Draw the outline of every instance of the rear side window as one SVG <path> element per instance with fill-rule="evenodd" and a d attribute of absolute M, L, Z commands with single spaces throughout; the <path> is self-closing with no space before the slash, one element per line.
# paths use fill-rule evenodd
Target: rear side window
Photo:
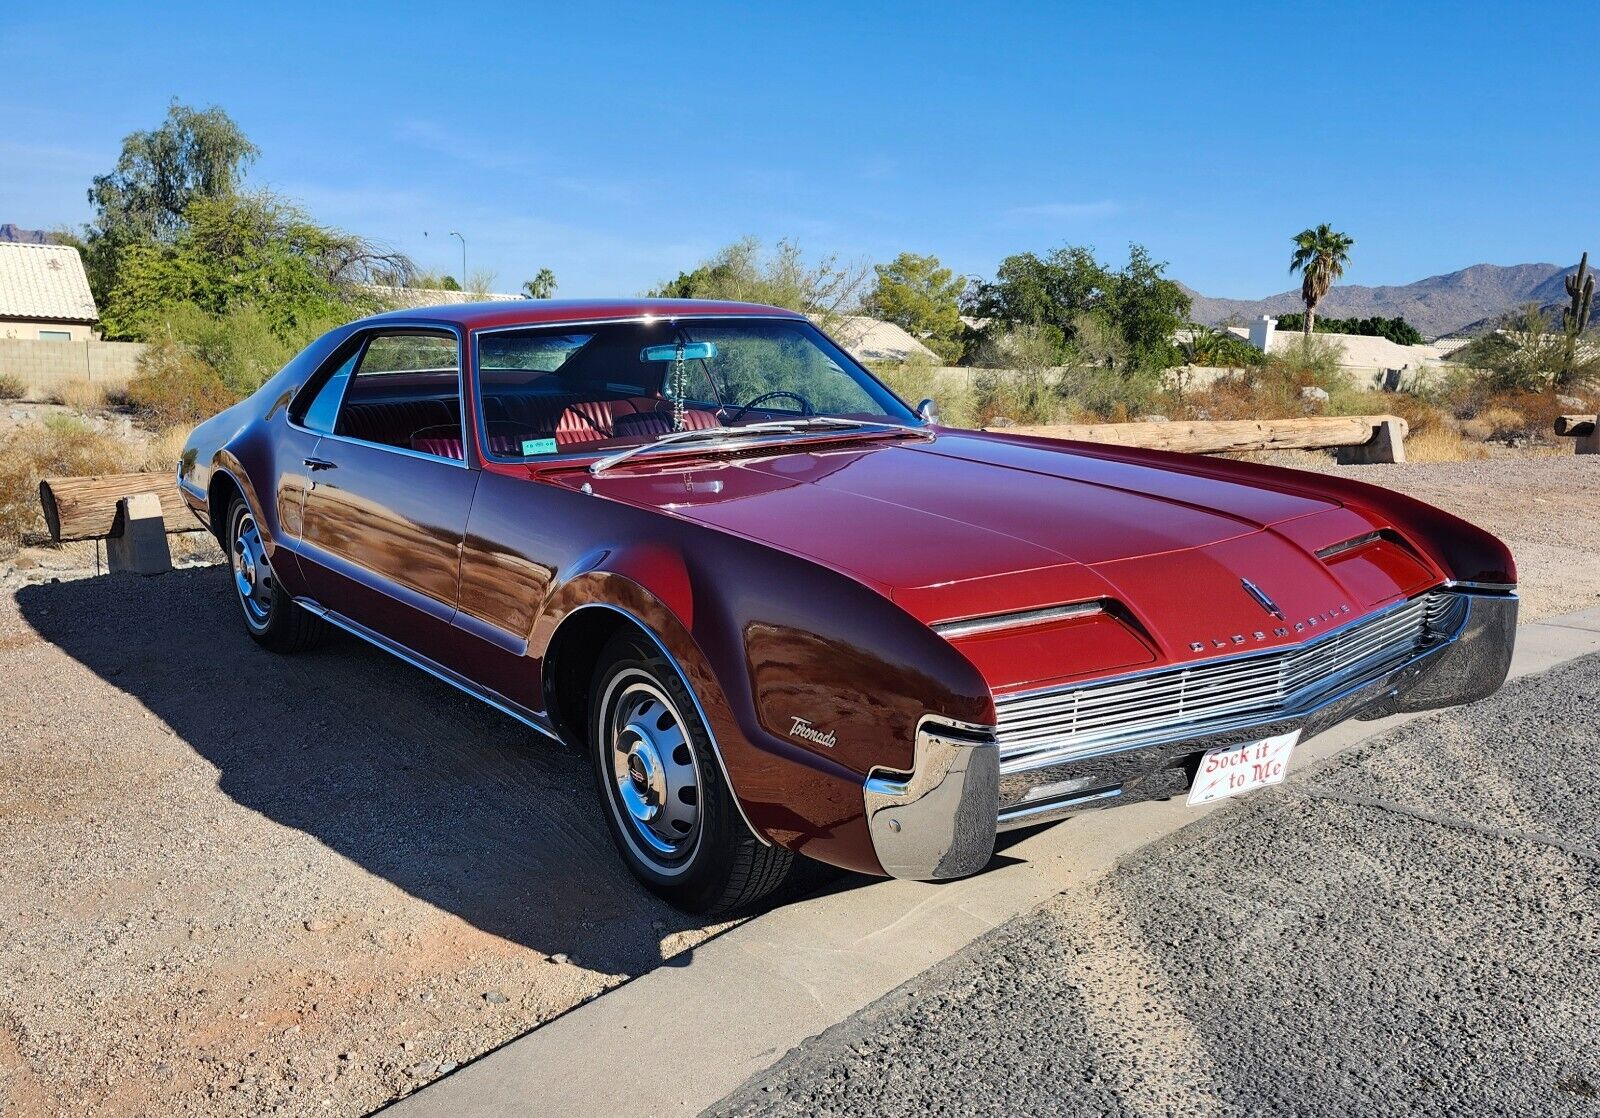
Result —
<path fill-rule="evenodd" d="M 300 418 L 302 424 L 314 431 L 325 434 L 333 431 L 338 409 L 350 377 L 360 356 L 358 348 L 344 361 L 322 385 Z"/>

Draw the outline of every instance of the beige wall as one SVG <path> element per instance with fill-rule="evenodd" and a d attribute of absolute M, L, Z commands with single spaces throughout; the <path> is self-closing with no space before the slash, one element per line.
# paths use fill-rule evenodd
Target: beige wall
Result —
<path fill-rule="evenodd" d="M 39 340 L 42 331 L 70 333 L 72 341 L 90 341 L 96 336 L 92 325 L 87 323 L 73 323 L 4 319 L 0 319 L 0 340 L 18 339 L 25 340 Z"/>
<path fill-rule="evenodd" d="M 72 381 L 92 381 L 113 389 L 124 387 L 137 371 L 137 362 L 146 347 L 141 343 L 77 340 L 73 341 L 44 341 L 6 337 L 0 328 L 0 374 L 16 377 L 28 388 L 40 393 L 48 392 Z"/>

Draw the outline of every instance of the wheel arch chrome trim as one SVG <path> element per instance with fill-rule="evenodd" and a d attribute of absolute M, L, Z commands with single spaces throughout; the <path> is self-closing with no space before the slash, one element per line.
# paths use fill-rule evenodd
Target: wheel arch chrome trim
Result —
<path fill-rule="evenodd" d="M 691 699 L 698 717 L 710 742 L 712 754 L 742 821 L 753 836 L 764 845 L 770 846 L 774 843 L 751 822 L 730 773 L 714 730 L 701 700 L 679 662 L 654 630 L 640 618 L 625 608 L 606 602 L 588 602 L 568 612 L 562 619 L 546 644 L 546 656 L 562 630 L 573 617 L 588 610 L 606 610 L 622 616 L 648 637 L 678 675 Z"/>

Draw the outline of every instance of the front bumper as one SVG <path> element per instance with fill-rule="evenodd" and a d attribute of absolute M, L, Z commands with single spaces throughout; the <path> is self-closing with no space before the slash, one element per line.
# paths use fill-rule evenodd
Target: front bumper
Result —
<path fill-rule="evenodd" d="M 1276 712 L 1269 718 L 1230 727 L 1225 731 L 1115 749 L 1003 776 L 993 729 L 924 720 L 918 731 L 913 771 L 909 774 L 873 770 L 864 785 L 866 814 L 874 848 L 886 874 L 916 880 L 943 880 L 976 872 L 990 861 L 997 832 L 1050 822 L 1086 808 L 1172 797 L 1188 789 L 1201 756 L 1209 749 L 1301 730 L 1303 740 L 1344 721 L 1448 707 L 1482 699 L 1498 689 L 1508 674 L 1515 637 L 1517 599 L 1514 594 L 1461 591 L 1467 609 L 1453 637 L 1420 651 L 1414 658 L 1296 709 Z"/>

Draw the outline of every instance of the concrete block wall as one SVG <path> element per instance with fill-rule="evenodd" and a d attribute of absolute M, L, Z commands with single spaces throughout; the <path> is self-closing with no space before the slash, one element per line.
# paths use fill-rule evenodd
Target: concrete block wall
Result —
<path fill-rule="evenodd" d="M 0 338 L 0 375 L 14 376 L 35 395 L 46 395 L 70 382 L 88 381 L 103 385 L 109 390 L 123 388 L 136 373 L 138 361 L 146 347 L 143 343 L 99 341 L 46 341 Z"/>

